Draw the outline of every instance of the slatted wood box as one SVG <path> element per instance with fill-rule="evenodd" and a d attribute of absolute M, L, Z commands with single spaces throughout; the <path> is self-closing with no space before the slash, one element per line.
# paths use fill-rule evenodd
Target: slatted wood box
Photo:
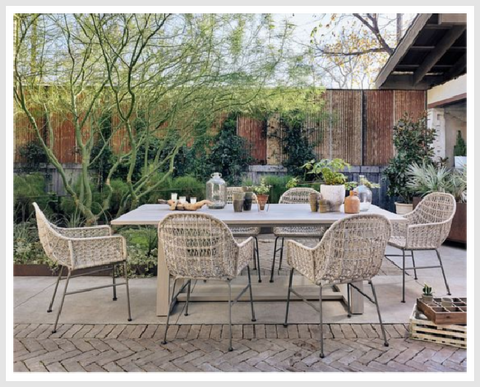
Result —
<path fill-rule="evenodd" d="M 467 298 L 449 298 L 451 302 L 450 306 L 446 306 L 442 305 L 442 298 L 435 298 L 429 303 L 425 303 L 421 298 L 417 298 L 417 309 L 423 313 L 431 321 L 436 324 L 463 325 L 467 324 Z"/>
<path fill-rule="evenodd" d="M 466 348 L 467 344 L 467 325 L 437 325 L 431 321 L 417 309 L 415 304 L 410 320 L 409 331 L 410 338 L 418 340 L 426 341 L 462 348 Z"/>

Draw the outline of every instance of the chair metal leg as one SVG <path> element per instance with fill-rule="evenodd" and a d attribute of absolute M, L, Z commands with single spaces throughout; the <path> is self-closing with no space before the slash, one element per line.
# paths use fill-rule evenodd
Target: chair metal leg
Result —
<path fill-rule="evenodd" d="M 253 255 L 253 270 L 257 270 L 257 254 L 256 247 L 254 244 Z M 254 237 L 253 237 L 255 241 L 258 238 Z"/>
<path fill-rule="evenodd" d="M 229 299 L 228 303 L 229 307 L 229 346 L 228 351 L 233 351 L 232 340 L 232 292 L 230 280 L 227 280 L 227 282 L 229 289 Z"/>
<path fill-rule="evenodd" d="M 54 290 L 51 302 L 47 311 L 47 313 L 53 312 L 52 311 L 52 309 L 54 301 L 58 287 L 63 271 L 64 266 L 60 266 L 59 268 L 59 272 Z"/>
<path fill-rule="evenodd" d="M 127 263 L 125 260 L 123 264 L 124 271 L 124 275 L 126 287 L 127 300 L 128 314 L 128 321 L 132 321 L 131 312 L 130 298 L 129 289 L 128 276 L 127 267 Z"/>
<path fill-rule="evenodd" d="M 280 273 L 281 268 L 283 259 L 284 243 L 285 238 L 282 238 L 281 248 L 280 252 L 279 267 L 278 272 Z"/>
<path fill-rule="evenodd" d="M 117 300 L 116 289 L 116 285 L 115 287 L 116 282 L 115 273 L 116 266 L 115 263 L 112 267 L 112 274 L 113 288 L 113 301 L 115 301 Z"/>
<path fill-rule="evenodd" d="M 323 285 L 319 284 L 319 315 L 320 335 L 320 358 L 324 358 L 324 345 L 323 324 L 322 305 L 323 298 L 322 293 L 322 286 Z"/>
<path fill-rule="evenodd" d="M 253 322 L 257 321 L 256 320 L 254 309 L 253 298 L 253 293 L 252 289 L 251 280 L 250 269 L 248 265 L 247 266 L 248 282 L 250 297 L 250 301 L 252 318 L 251 321 Z"/>
<path fill-rule="evenodd" d="M 451 295 L 450 289 L 448 284 L 444 269 L 440 254 L 436 248 L 435 251 L 440 264 L 440 268 L 441 268 L 444 280 L 446 287 L 448 296 L 449 295 Z"/>
<path fill-rule="evenodd" d="M 259 249 L 258 238 L 256 237 L 254 238 L 255 242 L 255 247 L 256 257 L 257 261 L 256 266 L 258 274 L 258 282 L 260 283 L 262 282 L 261 275 L 261 270 L 259 253 Z"/>
<path fill-rule="evenodd" d="M 170 301 L 169 307 L 168 308 L 166 325 L 164 334 L 164 338 L 161 344 L 166 344 L 167 342 L 167 334 L 169 326 L 169 321 L 170 317 L 173 307 L 174 303 L 173 305 L 175 294 L 175 288 L 177 280 L 178 279 L 174 279 L 173 287 L 172 291 L 172 295 Z"/>
<path fill-rule="evenodd" d="M 417 280 L 418 280 L 415 261 L 414 255 L 414 251 L 413 250 L 409 250 L 411 251 L 412 263 L 413 268 L 414 272 L 414 279 Z"/>
<path fill-rule="evenodd" d="M 284 326 L 287 327 L 288 325 L 288 317 L 289 311 L 290 297 L 292 286 L 293 280 L 294 268 L 292 267 L 290 272 L 288 289 L 287 298 L 286 312 Z"/>
<path fill-rule="evenodd" d="M 187 295 L 186 302 L 185 311 L 184 315 L 187 316 L 189 315 L 188 312 L 189 303 L 191 290 L 191 280 L 188 281 L 187 290 Z"/>
<path fill-rule="evenodd" d="M 389 344 L 386 337 L 386 333 L 384 328 L 381 316 L 380 310 L 376 293 L 375 288 L 372 281 L 370 279 L 369 283 L 371 287 L 374 298 L 378 316 L 382 332 L 384 340 L 384 344 L 387 348 L 389 345 Z"/>
<path fill-rule="evenodd" d="M 406 276 L 405 269 L 405 251 L 406 250 L 402 249 L 402 258 L 403 262 L 402 271 L 402 303 L 405 303 L 405 274 Z"/>
<path fill-rule="evenodd" d="M 350 318 L 351 318 L 352 315 L 351 310 L 351 290 L 350 283 L 347 283 L 347 317 Z"/>
<path fill-rule="evenodd" d="M 275 240 L 274 244 L 274 248 L 272 264 L 270 280 L 270 283 L 274 282 L 274 276 L 275 264 L 277 249 L 277 244 L 279 237 L 276 237 Z"/>
<path fill-rule="evenodd" d="M 69 269 L 68 268 L 68 272 L 62 298 L 61 301 L 57 315 L 52 333 L 56 333 L 56 331 L 59 319 L 63 306 L 65 298 L 67 291 L 69 281 L 71 274 L 72 271 Z"/>

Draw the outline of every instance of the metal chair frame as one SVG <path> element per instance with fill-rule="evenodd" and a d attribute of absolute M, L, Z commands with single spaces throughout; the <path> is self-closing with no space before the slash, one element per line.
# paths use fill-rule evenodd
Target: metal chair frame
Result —
<path fill-rule="evenodd" d="M 128 317 L 128 321 L 132 321 L 128 279 L 126 261 L 119 261 L 118 263 L 108 264 L 98 269 L 98 267 L 94 270 L 90 270 L 84 273 L 71 275 L 75 270 L 67 268 L 68 272 L 66 277 L 62 277 L 64 268 L 64 266 L 59 266 L 59 272 L 50 304 L 47 313 L 51 313 L 56 296 L 57 291 L 61 280 L 66 280 L 59 308 L 52 333 L 56 333 L 59 319 L 61 314 L 66 296 L 110 287 L 113 287 L 113 301 L 117 301 L 117 294 L 116 290 L 117 286 L 126 286 Z M 67 290 L 70 279 L 105 271 L 107 271 L 112 269 L 112 284 L 86 288 L 70 292 L 67 292 Z M 117 265 L 123 263 L 124 276 L 125 282 L 117 283 L 115 273 Z"/>
<path fill-rule="evenodd" d="M 322 302 L 323 302 L 322 285 L 319 283 L 319 303 L 318 307 L 302 295 L 293 289 L 293 275 L 295 270 L 293 267 L 290 272 L 287 299 L 286 311 L 284 327 L 288 327 L 288 320 L 291 292 L 298 297 L 304 302 L 314 309 L 319 314 L 320 336 L 320 357 L 325 358 L 324 351 L 323 317 Z M 383 323 L 376 293 L 375 288 L 372 281 L 367 281 L 371 287 L 374 300 L 356 286 L 351 283 L 347 283 L 347 315 L 350 319 L 352 315 L 351 311 L 350 292 L 352 287 L 372 303 L 375 304 L 381 328 L 384 341 L 384 346 L 388 347 L 389 345 Z"/>
<path fill-rule="evenodd" d="M 385 258 L 402 271 L 402 298 L 401 302 L 405 304 L 405 291 L 406 275 L 410 275 L 406 270 L 414 270 L 414 279 L 418 280 L 417 274 L 417 270 L 428 269 L 440 268 L 441 269 L 448 295 L 451 295 L 450 288 L 447 280 L 440 253 L 439 253 L 438 249 L 399 249 L 402 251 L 402 254 L 385 254 Z M 416 266 L 415 262 L 414 253 L 415 250 L 418 251 L 435 251 L 440 265 L 428 266 Z M 402 257 L 402 266 L 400 266 L 388 257 Z M 412 257 L 412 267 L 405 267 L 406 257 Z M 406 255 L 405 252 L 409 250 L 411 255 Z"/>
<path fill-rule="evenodd" d="M 188 311 L 191 289 L 191 284 L 192 278 L 174 278 L 172 294 L 170 305 L 167 316 L 166 326 L 162 343 L 163 345 L 167 344 L 167 336 L 170 317 L 177 301 L 178 295 L 184 291 L 187 287 L 187 296 L 184 316 L 189 316 Z M 255 322 L 256 320 L 253 301 L 253 293 L 251 283 L 250 267 L 247 264 L 248 283 L 232 301 L 231 279 L 223 280 L 228 284 L 229 290 L 229 298 L 228 302 L 229 310 L 229 344 L 228 351 L 233 351 L 232 338 L 232 308 L 239 300 L 247 290 L 249 290 L 251 311 L 252 316 L 251 321 Z M 188 279 L 188 280 L 175 294 L 175 289 L 177 280 Z"/>

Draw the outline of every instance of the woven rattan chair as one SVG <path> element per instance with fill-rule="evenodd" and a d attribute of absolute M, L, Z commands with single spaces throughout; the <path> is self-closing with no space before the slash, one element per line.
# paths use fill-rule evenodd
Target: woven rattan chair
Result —
<path fill-rule="evenodd" d="M 247 290 L 249 290 L 252 321 L 256 321 L 254 310 L 249 263 L 253 254 L 254 246 L 254 241 L 251 237 L 239 244 L 235 240 L 230 230 L 226 224 L 211 215 L 199 213 L 192 213 L 176 214 L 172 213 L 166 216 L 159 224 L 158 228 L 159 240 L 162 242 L 165 254 L 166 264 L 170 274 L 174 279 L 171 302 L 169 307 L 163 343 L 166 343 L 167 332 L 171 313 L 178 295 L 187 285 L 188 289 L 187 298 L 184 315 L 188 315 L 188 308 L 192 280 L 210 280 L 214 279 L 226 281 L 229 289 L 229 325 L 230 329 L 229 350 L 233 350 L 232 343 L 232 307 Z M 232 302 L 231 280 L 238 276 L 246 268 L 249 282 L 236 298 Z M 183 279 L 187 280 L 186 284 L 175 294 L 176 281 Z"/>
<path fill-rule="evenodd" d="M 415 279 L 417 280 L 417 270 L 422 269 L 440 268 L 442 272 L 448 295 L 450 295 L 450 289 L 448 284 L 440 254 L 438 250 L 448 236 L 456 209 L 456 201 L 452 194 L 437 192 L 426 195 L 413 211 L 403 216 L 408 220 L 408 223 L 394 223 L 392 236 L 388 244 L 401 250 L 403 254 L 386 254 L 385 257 L 402 270 L 403 277 L 402 292 L 402 302 L 405 303 L 405 276 L 407 270 L 413 270 Z M 435 250 L 439 262 L 439 266 L 415 266 L 414 250 Z M 388 257 L 402 256 L 402 267 L 400 267 Z M 405 257 L 412 257 L 412 267 L 405 267 Z M 409 249 L 410 255 L 405 254 Z"/>
<path fill-rule="evenodd" d="M 78 228 L 61 228 L 50 223 L 36 203 L 32 203 L 35 209 L 40 241 L 48 258 L 59 265 L 59 272 L 50 305 L 47 312 L 51 312 L 59 284 L 65 267 L 68 271 L 65 286 L 52 333 L 55 333 L 66 295 L 70 295 L 113 286 L 113 301 L 117 300 L 116 290 L 117 286 L 125 285 L 127 294 L 128 321 L 132 321 L 131 314 L 129 290 L 126 262 L 127 255 L 125 239 L 119 235 L 113 235 L 110 226 L 102 226 Z M 112 269 L 112 284 L 67 292 L 69 281 L 72 278 Z M 116 283 L 116 268 L 123 263 L 125 282 L 121 283 Z M 72 275 L 75 270 L 92 268 L 85 273 Z"/>
<path fill-rule="evenodd" d="M 254 238 L 255 243 L 254 254 L 254 270 L 257 270 L 258 278 L 258 282 L 262 282 L 261 276 L 259 252 L 258 237 L 260 233 L 261 229 L 260 227 L 236 226 L 230 226 L 233 236 L 237 238 L 246 238 L 250 237 Z M 236 192 L 243 192 L 242 187 L 227 187 L 227 204 L 233 204 L 233 194 Z M 256 197 L 254 194 L 253 202 L 256 203 Z"/>
<path fill-rule="evenodd" d="M 273 257 L 271 271 L 270 282 L 274 282 L 274 275 L 276 256 L 278 252 L 280 252 L 279 265 L 279 272 L 281 269 L 283 258 L 284 242 L 285 238 L 312 238 L 321 239 L 326 229 L 325 227 L 317 226 L 292 226 L 290 227 L 274 227 L 273 231 L 275 238 Z M 319 192 L 311 188 L 299 187 L 301 188 L 293 188 L 286 191 L 279 199 L 279 204 L 309 204 L 309 197 L 310 193 L 320 194 Z M 281 246 L 277 249 L 278 241 L 281 237 Z"/>
<path fill-rule="evenodd" d="M 319 313 L 320 327 L 320 357 L 324 358 L 323 341 L 322 290 L 322 286 L 330 284 L 347 284 L 347 309 L 348 317 L 351 317 L 350 297 L 351 287 L 356 290 L 376 306 L 384 341 L 384 346 L 388 346 L 387 340 L 381 317 L 378 301 L 372 279 L 379 272 L 387 243 L 391 235 L 391 226 L 389 220 L 383 216 L 373 214 L 371 215 L 354 215 L 336 222 L 326 231 L 322 239 L 316 247 L 310 248 L 291 240 L 287 242 L 287 260 L 291 268 L 287 298 L 285 325 L 288 326 L 288 319 L 290 296 L 292 292 L 306 302 Z M 319 308 L 307 301 L 304 297 L 292 289 L 293 275 L 295 270 L 319 287 Z M 371 287 L 373 299 L 351 282 L 368 281 Z"/>

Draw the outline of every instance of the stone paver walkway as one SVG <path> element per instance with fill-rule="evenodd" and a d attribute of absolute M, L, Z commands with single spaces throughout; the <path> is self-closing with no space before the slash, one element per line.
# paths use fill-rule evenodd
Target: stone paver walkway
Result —
<path fill-rule="evenodd" d="M 51 334 L 52 324 L 16 324 L 14 328 L 14 371 L 21 372 L 168 372 L 230 371 L 259 372 L 264 371 L 325 372 L 413 372 L 466 372 L 466 350 L 408 339 L 407 326 L 403 324 L 385 325 L 391 346 L 385 348 L 379 336 L 379 324 L 326 324 L 325 359 L 319 359 L 318 325 L 289 325 L 287 329 L 281 325 L 233 325 L 234 351 L 228 353 L 228 325 L 172 325 L 168 333 L 169 343 L 161 345 L 165 325 L 95 325 L 65 324 L 60 326 L 55 334 Z"/>

